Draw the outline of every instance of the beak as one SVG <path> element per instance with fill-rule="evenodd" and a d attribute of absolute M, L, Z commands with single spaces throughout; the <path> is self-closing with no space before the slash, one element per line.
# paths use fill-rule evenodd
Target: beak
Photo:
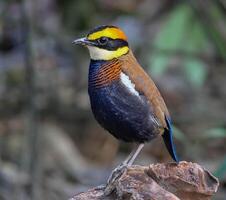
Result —
<path fill-rule="evenodd" d="M 72 43 L 78 45 L 91 46 L 95 44 L 93 42 L 88 40 L 85 36 L 84 38 L 80 38 L 73 41 Z"/>

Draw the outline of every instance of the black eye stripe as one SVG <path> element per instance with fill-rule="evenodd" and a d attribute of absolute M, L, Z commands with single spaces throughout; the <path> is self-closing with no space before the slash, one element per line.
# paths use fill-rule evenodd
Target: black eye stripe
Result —
<path fill-rule="evenodd" d="M 111 50 L 115 50 L 121 47 L 128 46 L 128 42 L 124 40 L 120 39 L 116 39 L 114 40 L 110 40 L 107 45 L 106 48 L 106 49 Z"/>
<path fill-rule="evenodd" d="M 105 44 L 101 44 L 99 43 L 99 39 L 93 40 L 91 41 L 94 42 L 94 46 L 104 49 L 112 51 L 116 50 L 121 47 L 128 46 L 128 42 L 122 39 L 114 39 L 108 38 L 108 42 Z"/>
<path fill-rule="evenodd" d="M 109 42 L 109 38 L 107 37 L 102 37 L 98 39 L 99 44 L 101 45 L 105 45 Z"/>

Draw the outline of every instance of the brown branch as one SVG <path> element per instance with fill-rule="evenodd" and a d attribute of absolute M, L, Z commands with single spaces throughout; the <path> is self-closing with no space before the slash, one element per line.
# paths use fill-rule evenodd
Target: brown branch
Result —
<path fill-rule="evenodd" d="M 218 188 L 219 184 L 218 180 L 211 173 L 204 169 L 199 165 L 195 163 L 188 162 L 182 161 L 178 165 L 174 163 L 160 164 L 153 164 L 149 166 L 133 166 L 128 169 L 117 181 L 116 187 L 112 194 L 108 196 L 104 196 L 104 189 L 100 187 L 93 188 L 85 192 L 78 194 L 69 200 L 83 200 L 87 199 L 98 200 L 111 200 L 116 199 L 133 200 L 137 199 L 142 200 L 163 200 L 180 200 L 178 199 L 187 200 L 210 200 L 211 198 L 216 192 Z"/>

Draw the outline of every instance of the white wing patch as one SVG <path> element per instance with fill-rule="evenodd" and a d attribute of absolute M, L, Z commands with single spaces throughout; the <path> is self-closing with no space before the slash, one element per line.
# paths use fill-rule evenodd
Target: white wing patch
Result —
<path fill-rule="evenodd" d="M 133 83 L 132 82 L 129 77 L 129 75 L 128 77 L 125 73 L 121 72 L 120 77 L 120 78 L 122 82 L 132 94 L 136 95 L 136 96 L 140 97 L 138 92 L 135 88 L 135 84 Z"/>

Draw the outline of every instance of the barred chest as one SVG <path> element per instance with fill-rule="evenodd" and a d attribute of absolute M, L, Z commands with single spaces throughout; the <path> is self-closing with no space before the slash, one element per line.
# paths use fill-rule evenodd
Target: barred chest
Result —
<path fill-rule="evenodd" d="M 129 79 L 121 70 L 119 62 L 116 59 L 111 61 L 91 61 L 90 65 L 89 74 L 89 82 L 88 87 L 90 99 L 91 107 L 94 115 L 97 121 L 114 136 L 125 141 L 138 141 L 142 142 L 147 141 L 157 136 L 158 132 L 157 127 L 152 117 L 150 107 L 146 99 L 136 91 L 134 85 Z"/>

